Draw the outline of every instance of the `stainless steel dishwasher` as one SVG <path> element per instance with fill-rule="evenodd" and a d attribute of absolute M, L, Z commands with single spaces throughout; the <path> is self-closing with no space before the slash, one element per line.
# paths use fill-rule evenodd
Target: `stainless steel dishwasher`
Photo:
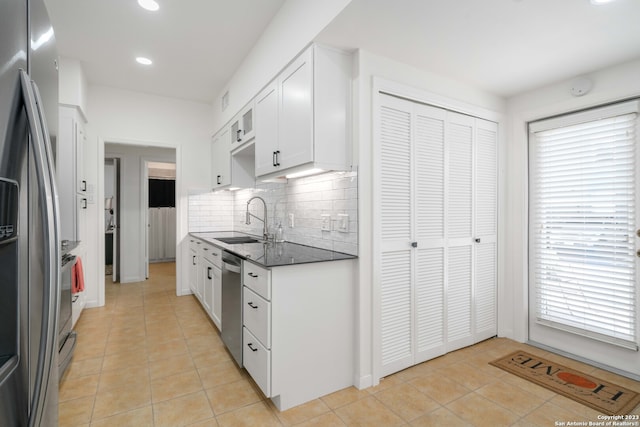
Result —
<path fill-rule="evenodd" d="M 242 284 L 241 279 L 242 259 L 228 252 L 223 251 L 222 256 L 222 308 L 221 329 L 222 340 L 236 361 L 239 367 L 243 367 L 242 328 Z"/>

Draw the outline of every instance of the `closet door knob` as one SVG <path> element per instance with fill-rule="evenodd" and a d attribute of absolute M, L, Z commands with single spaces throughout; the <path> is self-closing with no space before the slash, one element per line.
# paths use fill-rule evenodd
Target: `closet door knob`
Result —
<path fill-rule="evenodd" d="M 411 247 L 416 248 L 418 247 L 418 243 L 416 242 L 412 242 L 411 245 Z"/>
<path fill-rule="evenodd" d="M 481 241 L 481 239 L 479 238 L 475 238 L 475 242 L 478 243 L 482 242 Z"/>

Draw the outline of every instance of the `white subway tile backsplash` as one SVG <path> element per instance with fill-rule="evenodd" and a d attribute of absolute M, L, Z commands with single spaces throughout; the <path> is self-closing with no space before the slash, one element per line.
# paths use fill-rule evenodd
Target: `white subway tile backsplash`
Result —
<path fill-rule="evenodd" d="M 262 235 L 263 225 L 261 221 L 253 218 L 250 225 L 245 224 L 245 214 L 247 207 L 247 202 L 251 197 L 258 196 L 264 199 L 267 205 L 268 227 L 270 233 L 274 233 L 278 224 L 282 224 L 286 241 L 357 255 L 358 251 L 357 172 L 336 172 L 290 180 L 286 183 L 258 183 L 257 188 L 240 190 L 232 193 L 227 191 L 189 196 L 189 231 L 239 231 L 258 235 Z M 337 232 L 337 215 L 343 213 L 349 214 L 349 233 Z M 253 200 L 250 206 L 250 212 L 258 217 L 263 219 L 263 205 L 259 200 Z M 332 231 L 321 231 L 321 214 L 330 214 L 332 221 Z M 288 213 L 294 214 L 295 228 L 289 228 Z"/>

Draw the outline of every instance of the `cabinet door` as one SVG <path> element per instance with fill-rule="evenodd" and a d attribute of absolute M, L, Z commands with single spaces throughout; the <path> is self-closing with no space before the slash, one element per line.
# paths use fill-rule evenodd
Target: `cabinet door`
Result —
<path fill-rule="evenodd" d="M 278 79 L 279 84 L 280 98 L 278 127 L 279 133 L 277 162 L 282 169 L 287 168 L 314 161 L 313 138 L 313 50 L 311 47 L 283 71 Z"/>
<path fill-rule="evenodd" d="M 254 105 L 252 101 L 249 106 L 245 107 L 245 109 L 241 111 L 240 115 L 240 119 L 242 127 L 242 143 L 247 142 L 255 136 L 254 115 L 253 113 L 254 109 Z"/>
<path fill-rule="evenodd" d="M 196 250 L 190 247 L 190 253 L 189 276 L 189 285 L 192 292 L 197 295 L 198 289 L 197 282 L 198 284 L 198 270 L 197 265 L 198 267 L 197 258 L 198 258 Z"/>
<path fill-rule="evenodd" d="M 86 137 L 83 125 L 78 121 L 74 121 L 74 128 L 75 135 L 74 139 L 75 157 L 76 181 L 77 191 L 85 194 L 87 190 L 87 183 L 84 171 L 84 146 Z"/>
<path fill-rule="evenodd" d="M 205 309 L 210 314 L 212 309 L 213 295 L 213 279 L 214 281 L 213 271 L 215 268 L 211 262 L 204 258 L 202 258 L 202 271 L 203 281 L 202 302 Z"/>
<path fill-rule="evenodd" d="M 255 133 L 256 137 L 255 146 L 255 172 L 256 176 L 264 175 L 275 171 L 278 169 L 275 158 L 278 150 L 278 96 L 277 83 L 274 81 L 265 88 L 258 96 L 256 100 L 255 111 Z"/>
<path fill-rule="evenodd" d="M 214 322 L 220 331 L 221 330 L 222 316 L 222 284 L 221 269 L 215 266 L 214 266 L 213 270 L 212 295 L 212 307 L 211 314 Z"/>
<path fill-rule="evenodd" d="M 212 188 L 214 189 L 231 184 L 231 168 L 230 145 L 230 128 L 225 128 L 218 134 L 214 138 L 212 142 Z"/>
<path fill-rule="evenodd" d="M 243 109 L 234 119 L 231 126 L 231 151 L 251 140 L 255 136 L 254 115 L 253 116 L 254 105 L 252 101 L 248 106 Z"/>

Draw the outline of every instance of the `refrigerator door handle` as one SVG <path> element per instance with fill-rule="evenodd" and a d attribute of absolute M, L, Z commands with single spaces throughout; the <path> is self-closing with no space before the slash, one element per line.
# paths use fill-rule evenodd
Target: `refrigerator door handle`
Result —
<path fill-rule="evenodd" d="M 37 177 L 39 193 L 41 203 L 45 246 L 44 251 L 44 275 L 46 282 L 44 288 L 45 292 L 43 296 L 43 313 L 41 327 L 42 332 L 38 354 L 38 361 L 32 405 L 32 411 L 29 417 L 29 426 L 36 426 L 41 424 L 46 398 L 46 391 L 50 381 L 50 373 L 57 368 L 54 364 L 54 357 L 56 338 L 60 267 L 58 211 L 57 193 L 53 177 L 52 156 L 48 142 L 49 136 L 47 125 L 43 115 L 42 106 L 37 87 L 26 72 L 20 69 L 20 77 L 24 104 L 28 119 Z"/>

